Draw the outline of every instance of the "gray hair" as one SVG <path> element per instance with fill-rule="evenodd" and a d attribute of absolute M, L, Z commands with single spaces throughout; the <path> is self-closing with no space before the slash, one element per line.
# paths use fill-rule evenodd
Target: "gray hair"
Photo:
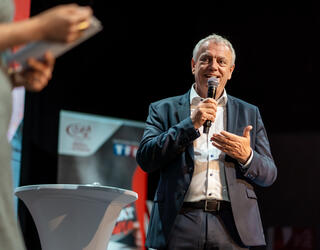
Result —
<path fill-rule="evenodd" d="M 223 44 L 227 46 L 230 50 L 232 54 L 232 65 L 236 64 L 235 63 L 236 56 L 235 51 L 231 43 L 225 38 L 221 36 L 214 33 L 204 38 L 198 42 L 194 48 L 193 53 L 193 59 L 196 61 L 199 48 L 206 42 L 209 41 L 211 41 L 218 44 Z"/>

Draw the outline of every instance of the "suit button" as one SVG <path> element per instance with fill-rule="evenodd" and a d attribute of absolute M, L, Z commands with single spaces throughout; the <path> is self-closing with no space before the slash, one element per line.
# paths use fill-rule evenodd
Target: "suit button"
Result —
<path fill-rule="evenodd" d="M 247 178 L 253 179 L 256 177 L 251 174 L 246 175 L 249 177 Z"/>

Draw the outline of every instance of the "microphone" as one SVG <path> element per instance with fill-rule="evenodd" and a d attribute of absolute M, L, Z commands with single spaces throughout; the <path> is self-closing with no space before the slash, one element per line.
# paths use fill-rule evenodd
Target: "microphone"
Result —
<path fill-rule="evenodd" d="M 214 98 L 215 100 L 216 94 L 216 90 L 219 84 L 219 82 L 217 78 L 215 77 L 210 77 L 207 82 L 208 86 L 208 90 L 207 97 L 210 98 Z M 212 121 L 208 120 L 203 124 L 203 133 L 204 133 L 208 134 L 211 126 L 211 122 Z"/>

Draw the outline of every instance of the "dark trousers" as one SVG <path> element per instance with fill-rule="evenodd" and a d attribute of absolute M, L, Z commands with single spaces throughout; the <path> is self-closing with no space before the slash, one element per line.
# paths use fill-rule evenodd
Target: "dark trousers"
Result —
<path fill-rule="evenodd" d="M 201 209 L 184 209 L 177 217 L 169 239 L 167 247 L 162 250 L 221 250 L 249 249 L 242 245 L 242 243 L 235 227 L 231 209 L 217 212 L 205 212 Z"/>

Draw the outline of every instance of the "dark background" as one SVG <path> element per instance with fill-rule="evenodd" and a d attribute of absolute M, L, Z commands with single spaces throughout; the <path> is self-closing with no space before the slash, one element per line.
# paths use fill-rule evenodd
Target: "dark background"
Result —
<path fill-rule="evenodd" d="M 141 121 L 146 120 L 149 103 L 166 97 L 185 93 L 191 86 L 193 79 L 191 72 L 191 59 L 193 47 L 199 40 L 212 33 L 217 33 L 229 39 L 234 46 L 237 55 L 235 71 L 226 88 L 228 93 L 258 106 L 269 136 L 272 152 L 279 170 L 277 182 L 271 188 L 258 188 L 259 202 L 265 227 L 274 226 L 302 226 L 313 227 L 319 225 L 319 189 L 317 183 L 319 174 L 320 129 L 317 122 L 318 108 L 318 79 L 316 75 L 319 64 L 318 53 L 320 19 L 314 6 L 305 4 L 275 5 L 215 4 L 207 5 L 173 6 L 169 4 L 138 5 L 118 5 L 97 1 L 78 1 L 79 4 L 91 4 L 95 15 L 102 23 L 104 27 L 103 31 L 79 46 L 57 59 L 53 78 L 49 86 L 40 93 L 27 93 L 26 97 L 21 178 L 21 185 L 48 183 L 56 183 L 57 171 L 57 144 L 59 113 L 61 109 Z M 29 214 L 21 203 L 19 209 L 21 225 L 29 249 L 37 249 L 37 236 Z M 44 0 L 32 0 L 32 15 L 55 5 L 72 1 Z M 155 185 L 149 184 L 149 197 L 153 195 Z M 150 176 L 153 184 L 157 178 L 157 173 Z"/>

